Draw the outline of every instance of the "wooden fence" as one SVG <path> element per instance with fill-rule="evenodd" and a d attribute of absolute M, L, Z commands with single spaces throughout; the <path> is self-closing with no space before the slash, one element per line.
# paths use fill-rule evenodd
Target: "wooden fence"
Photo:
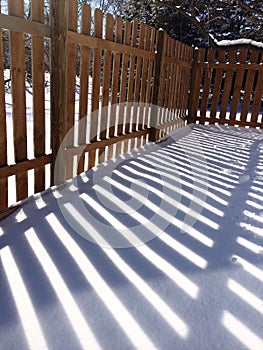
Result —
<path fill-rule="evenodd" d="M 24 0 L 8 0 L 8 14 L 0 13 L 1 40 L 0 48 L 0 211 L 6 208 L 14 201 L 18 201 L 29 196 L 29 184 L 34 183 L 33 193 L 41 191 L 53 184 L 55 180 L 60 182 L 92 167 L 99 161 L 103 161 L 142 145 L 149 140 L 155 142 L 160 135 L 159 129 L 168 132 L 174 128 L 184 125 L 187 114 L 189 88 L 190 88 L 192 49 L 168 37 L 165 32 L 156 30 L 135 20 L 131 23 L 123 21 L 119 18 L 115 19 L 109 14 L 105 18 L 100 10 L 95 9 L 93 19 L 90 6 L 84 5 L 82 9 L 82 18 L 79 22 L 77 0 L 51 0 L 49 10 L 50 14 L 49 19 L 44 17 L 44 0 L 31 0 L 30 20 L 25 17 Z M 26 97 L 26 67 L 25 38 L 31 41 L 30 52 L 32 80 L 33 132 L 33 155 L 29 156 L 30 135 L 28 129 L 29 106 Z M 67 167 L 61 167 L 58 179 L 54 178 L 55 161 L 61 144 L 66 134 L 75 125 L 78 134 L 67 138 L 65 149 Z M 6 54 L 9 47 L 11 80 L 12 104 L 11 116 L 7 112 L 3 58 Z M 50 121 L 47 117 L 49 110 L 45 92 L 45 49 L 48 45 L 51 71 Z M 16 187 L 16 199 L 10 201 L 9 194 L 12 185 Z M 2 35 L 8 33 L 9 37 L 8 45 L 3 49 L 4 42 Z M 14 150 L 14 159 L 10 158 L 8 150 L 11 143 Z M 51 123 L 51 137 L 46 136 Z M 49 142 L 53 152 L 47 151 Z M 9 125 L 14 131 L 11 138 Z M 90 122 L 86 119 L 86 115 L 90 115 Z"/>
<path fill-rule="evenodd" d="M 201 49 L 195 50 L 172 39 L 162 30 L 157 31 L 138 21 L 126 22 L 109 14 L 105 16 L 97 8 L 93 14 L 89 5 L 82 6 L 80 19 L 77 0 L 51 0 L 49 9 L 44 8 L 44 0 L 31 0 L 30 18 L 25 13 L 24 0 L 8 0 L 8 12 L 0 13 L 0 212 L 13 203 L 81 173 L 97 164 L 140 146 L 149 141 L 155 141 L 163 134 L 183 125 L 187 122 L 228 124 L 262 128 L 263 58 L 262 51 Z M 54 177 L 55 165 L 60 146 L 66 134 L 75 127 L 75 132 L 69 136 L 63 150 L 66 162 L 59 164 L 58 178 Z M 32 101 L 28 101 L 26 77 L 32 75 Z M 50 73 L 50 96 L 47 97 L 45 74 Z M 11 95 L 5 92 L 6 80 L 10 81 Z M 33 129 L 31 133 L 28 119 L 33 115 Z M 10 198 L 10 194 L 14 192 L 11 186 L 15 186 L 15 198 Z M 10 71 L 10 79 L 5 80 L 5 72 Z"/>
<path fill-rule="evenodd" d="M 262 128 L 262 122 L 263 104 L 262 100 L 263 88 L 263 55 L 262 50 L 249 50 L 244 48 L 242 49 L 222 50 L 208 49 L 210 50 L 200 49 L 196 50 L 194 56 L 192 76 L 192 83 L 190 100 L 188 121 L 192 122 L 207 123 L 213 123 Z"/>

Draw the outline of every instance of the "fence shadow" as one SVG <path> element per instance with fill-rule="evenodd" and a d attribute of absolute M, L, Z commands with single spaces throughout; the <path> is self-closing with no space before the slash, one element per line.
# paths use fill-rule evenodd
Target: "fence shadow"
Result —
<path fill-rule="evenodd" d="M 182 138 L 170 138 L 156 147 L 152 144 L 117 163 L 106 165 L 100 182 L 96 176 L 101 169 L 94 169 L 57 191 L 52 189 L 22 203 L 21 209 L 4 220 L 0 229 L 0 273 L 1 277 L 0 296 L 0 340 L 4 349 L 29 348 L 103 348 L 107 349 L 140 348 L 178 349 L 251 348 L 262 347 L 262 295 L 261 290 L 263 265 L 262 206 L 263 186 L 262 174 L 263 159 L 261 132 L 214 126 L 191 126 Z M 73 194 L 77 187 L 77 196 L 82 199 L 83 207 L 79 206 Z"/>

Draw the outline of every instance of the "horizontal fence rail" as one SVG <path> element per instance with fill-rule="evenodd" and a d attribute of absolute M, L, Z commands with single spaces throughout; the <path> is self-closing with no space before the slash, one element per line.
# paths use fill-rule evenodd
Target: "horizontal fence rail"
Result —
<path fill-rule="evenodd" d="M 263 56 L 262 52 L 245 49 L 217 50 L 213 49 L 198 49 L 195 53 L 192 76 L 192 93 L 189 105 L 189 121 L 203 123 L 213 123 L 262 128 L 262 123 L 263 103 L 262 99 L 263 89 Z"/>
<path fill-rule="evenodd" d="M 149 141 L 155 141 L 164 134 L 185 124 L 190 86 L 192 52 L 191 48 L 168 37 L 165 32 L 158 31 L 136 20 L 130 23 L 114 17 L 110 14 L 105 15 L 98 9 L 92 11 L 90 6 L 84 4 L 80 12 L 77 0 L 67 1 L 52 0 L 47 6 L 45 0 L 30 0 L 31 9 L 26 9 L 24 0 L 8 0 L 8 6 L 0 15 L 0 192 L 0 211 L 30 195 L 45 190 L 55 182 L 54 174 L 56 158 L 65 135 L 71 130 L 75 131 L 67 137 L 64 151 L 66 162 L 60 169 L 58 182 L 71 178 L 99 163 L 143 145 Z"/>

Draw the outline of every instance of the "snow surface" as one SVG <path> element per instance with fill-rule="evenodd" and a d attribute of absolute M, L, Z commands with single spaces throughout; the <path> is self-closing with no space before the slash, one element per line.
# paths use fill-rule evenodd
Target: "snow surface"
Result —
<path fill-rule="evenodd" d="M 263 349 L 263 134 L 258 130 L 220 126 L 191 125 L 173 133 L 163 143 L 148 146 L 107 165 L 103 165 L 59 189 L 54 188 L 23 201 L 19 209 L 0 223 L 0 349 L 133 349 Z M 114 230 L 122 245 L 125 240 L 123 227 L 134 232 L 139 226 L 147 236 L 137 234 L 147 243 L 125 248 L 111 248 L 93 243 L 99 235 L 105 243 L 112 242 L 109 233 Z M 70 189 L 75 196 L 76 183 L 88 214 L 82 220 L 86 225 L 87 234 L 86 239 L 79 234 L 78 214 L 68 196 Z M 62 204 L 76 220 L 75 228 L 58 206 Z M 105 177 L 98 181 L 94 175 L 104 168 Z M 92 215 L 98 224 L 92 226 L 88 219 Z M 103 222 L 105 230 L 94 235 Z M 113 190 L 107 193 L 109 182 Z"/>

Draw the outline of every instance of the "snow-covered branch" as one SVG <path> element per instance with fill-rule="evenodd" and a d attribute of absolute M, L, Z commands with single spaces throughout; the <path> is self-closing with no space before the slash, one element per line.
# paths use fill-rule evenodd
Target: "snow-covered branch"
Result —
<path fill-rule="evenodd" d="M 220 47 L 225 47 L 240 46 L 244 46 L 256 48 L 263 49 L 263 43 L 249 39 L 243 38 L 239 38 L 241 39 L 227 40 L 223 40 L 219 41 L 215 40 L 216 45 Z"/>
<path fill-rule="evenodd" d="M 241 38 L 230 40 L 217 40 L 214 35 L 210 32 L 208 23 L 209 19 L 200 18 L 197 6 L 197 2 L 183 2 L 179 5 L 176 5 L 176 2 L 172 1 L 160 0 L 159 3 L 161 6 L 165 6 L 173 10 L 191 22 L 198 30 L 203 37 L 207 39 L 209 46 L 219 49 L 224 48 L 228 48 L 229 49 L 237 46 L 240 47 L 244 47 L 252 49 L 261 50 L 263 49 L 263 42 L 247 38 Z M 259 9 L 255 9 L 246 4 L 242 0 L 237 0 L 237 4 L 244 10 L 251 11 L 249 12 L 258 15 L 263 15 L 263 11 Z"/>

